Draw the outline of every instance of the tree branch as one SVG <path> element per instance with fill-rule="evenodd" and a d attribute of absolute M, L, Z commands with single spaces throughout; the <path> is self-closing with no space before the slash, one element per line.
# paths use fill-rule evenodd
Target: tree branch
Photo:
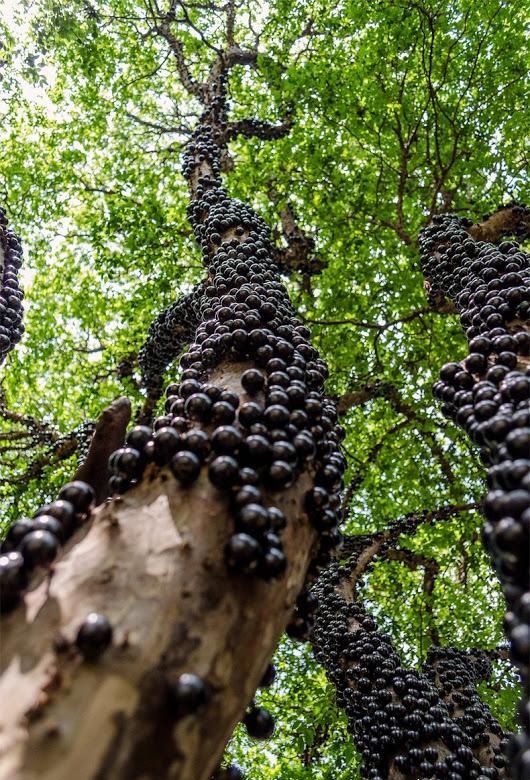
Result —
<path fill-rule="evenodd" d="M 498 766 L 501 756 L 500 744 L 491 744 L 491 756 L 476 750 L 470 731 L 453 718 L 432 681 L 425 675 L 403 667 L 390 639 L 380 631 L 358 598 L 357 586 L 367 566 L 382 548 L 381 539 L 358 537 L 358 543 L 346 567 L 335 564 L 322 574 L 313 591 L 317 599 L 312 640 L 317 659 L 322 663 L 330 680 L 336 687 L 337 703 L 346 710 L 349 729 L 363 758 L 365 775 L 397 780 L 412 777 L 431 777 L 435 774 L 434 763 L 445 777 L 456 758 L 457 747 L 466 746 L 471 754 L 470 766 L 480 775 L 480 767 Z M 506 778 L 506 773 L 501 769 L 497 777 Z"/>
<path fill-rule="evenodd" d="M 123 446 L 126 431 L 131 415 L 131 403 L 126 397 L 120 397 L 114 401 L 105 409 L 97 420 L 94 433 L 89 446 L 87 457 L 75 473 L 74 479 L 86 482 L 93 488 L 96 496 L 96 504 L 102 503 L 109 494 L 108 485 L 108 461 L 110 456 L 114 451 Z"/>
<path fill-rule="evenodd" d="M 361 329 L 376 330 L 381 332 L 400 324 L 410 322 L 427 314 L 445 314 L 454 312 L 454 307 L 446 302 L 444 307 L 437 306 L 435 307 L 430 305 L 416 309 L 408 314 L 385 323 L 381 323 L 366 321 L 362 321 L 348 318 L 335 320 L 328 320 L 306 319 L 304 323 L 323 326 L 352 325 Z"/>
<path fill-rule="evenodd" d="M 530 208 L 522 203 L 512 203 L 501 207 L 490 215 L 485 215 L 483 222 L 471 225 L 467 230 L 476 241 L 483 241 L 491 243 L 497 243 L 507 236 L 512 235 L 516 236 L 520 241 L 524 240 L 530 236 Z"/>
<path fill-rule="evenodd" d="M 179 78 L 184 88 L 194 97 L 205 105 L 207 101 L 207 92 L 205 84 L 197 82 L 192 76 L 187 64 L 184 54 L 183 43 L 171 32 L 170 23 L 166 20 L 155 26 L 154 30 L 167 41 L 173 53 Z"/>
<path fill-rule="evenodd" d="M 230 141 L 240 135 L 247 138 L 253 137 L 265 140 L 275 140 L 283 137 L 289 133 L 293 125 L 293 121 L 290 117 L 279 124 L 274 124 L 264 121 L 251 118 L 243 119 L 226 123 L 225 137 L 226 141 Z"/>

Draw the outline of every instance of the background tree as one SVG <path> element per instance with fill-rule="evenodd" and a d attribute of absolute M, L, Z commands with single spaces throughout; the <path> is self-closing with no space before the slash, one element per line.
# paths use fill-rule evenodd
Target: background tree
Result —
<path fill-rule="evenodd" d="M 339 5 L 332 10 L 321 4 L 273 4 L 267 17 L 249 4 L 238 15 L 237 38 L 243 43 L 253 39 L 252 27 L 260 34 L 260 48 L 271 57 L 260 62 L 260 74 L 235 75 L 231 83 L 241 115 L 281 120 L 294 104 L 295 115 L 290 135 L 273 143 L 239 139 L 229 145 L 236 164 L 227 174 L 230 192 L 252 202 L 282 234 L 282 212 L 290 203 L 300 225 L 313 234 L 323 271 L 312 279 L 297 271 L 290 280 L 290 292 L 332 369 L 328 389 L 340 398 L 349 464 L 345 532 L 368 532 L 407 512 L 475 502 L 481 495 L 482 467 L 466 440 L 437 415 L 429 389 L 447 355 L 466 354 L 456 318 L 431 310 L 421 295 L 421 275 L 409 272 L 419 228 L 440 210 L 480 214 L 514 193 L 524 200 L 526 86 L 522 53 L 526 9 L 491 3 Z M 109 5 L 41 7 L 8 41 L 3 153 L 11 217 L 29 249 L 27 337 L 9 360 L 3 385 L 9 412 L 34 418 L 66 436 L 85 420 L 93 420 L 115 395 L 126 393 L 139 409 L 145 400 L 135 359 L 153 317 L 175 298 L 176 286 L 185 293 L 201 276 L 200 261 L 184 219 L 185 195 L 178 154 L 198 107 L 183 94 L 166 41 L 149 33 L 150 8 L 116 3 Z M 409 664 L 423 659 L 432 641 L 464 647 L 496 647 L 501 640 L 502 599 L 478 540 L 481 519 L 468 510 L 443 523 L 421 528 L 407 540 L 407 548 L 440 564 L 434 585 L 425 589 L 424 571 L 392 558 L 379 561 L 366 581 L 365 598 Z M 342 745 L 344 722 L 333 707 L 333 695 L 309 651 L 287 642 L 279 649 L 279 683 L 260 697 L 281 715 L 280 726 L 265 752 L 238 736 L 232 748 L 241 764 L 261 775 L 300 777 L 350 776 L 357 754 Z M 6 522 L 52 498 L 73 468 L 71 460 L 46 465 L 32 478 L 25 452 L 4 450 L 3 505 Z M 190 27 L 181 33 L 194 75 L 204 62 L 201 34 L 215 47 L 224 32 L 216 8 L 188 7 Z M 484 693 L 504 726 L 513 726 L 514 676 L 505 662 L 497 661 L 495 685 Z M 38 439 L 35 459 L 50 454 L 46 441 Z M 13 421 L 5 419 L 3 431 L 13 431 Z"/>

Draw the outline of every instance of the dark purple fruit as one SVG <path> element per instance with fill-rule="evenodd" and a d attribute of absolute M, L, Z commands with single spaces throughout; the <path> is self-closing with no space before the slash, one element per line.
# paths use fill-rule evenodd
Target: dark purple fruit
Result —
<path fill-rule="evenodd" d="M 255 394 L 263 390 L 265 383 L 265 376 L 257 369 L 248 369 L 241 375 L 241 383 L 244 390 L 251 395 Z"/>
<path fill-rule="evenodd" d="M 176 680 L 169 682 L 169 702 L 171 711 L 176 718 L 181 718 L 195 713 L 203 706 L 207 703 L 210 695 L 208 687 L 200 677 L 191 673 L 183 673 Z"/>
<path fill-rule="evenodd" d="M 78 480 L 66 484 L 59 492 L 59 498 L 70 502 L 74 507 L 77 513 L 87 513 L 95 500 L 95 496 L 93 488 L 86 483 Z"/>
<path fill-rule="evenodd" d="M 216 486 L 220 488 L 226 488 L 237 484 L 239 473 L 239 467 L 237 461 L 233 458 L 225 454 L 214 459 L 209 466 L 208 475 L 211 482 Z"/>
<path fill-rule="evenodd" d="M 23 590 L 27 585 L 27 576 L 24 564 L 24 560 L 20 552 L 14 551 L 0 556 L 0 611 L 4 612 L 10 610 L 16 605 Z"/>
<path fill-rule="evenodd" d="M 24 559 L 25 565 L 29 569 L 39 566 L 49 566 L 58 553 L 59 547 L 59 542 L 56 536 L 47 530 L 34 530 L 24 536 L 20 544 L 19 549 Z"/>
<path fill-rule="evenodd" d="M 264 707 L 254 706 L 245 715 L 243 721 L 249 736 L 256 739 L 267 739 L 273 734 L 275 725 L 272 715 Z"/>
<path fill-rule="evenodd" d="M 176 430 L 170 426 L 164 426 L 155 432 L 154 437 L 154 459 L 156 464 L 160 466 L 166 465 L 179 448 L 180 442 L 180 437 Z"/>
<path fill-rule="evenodd" d="M 60 522 L 66 536 L 72 531 L 75 520 L 75 510 L 73 505 L 71 502 L 59 499 L 51 503 L 40 508 L 35 516 L 37 517 L 43 514 L 49 515 L 56 518 Z"/>
<path fill-rule="evenodd" d="M 245 533 L 237 533 L 230 537 L 225 547 L 225 559 L 228 566 L 235 570 L 247 573 L 253 571 L 257 566 L 262 554 L 262 550 L 261 546 L 255 538 Z"/>
<path fill-rule="evenodd" d="M 33 521 L 28 518 L 22 518 L 15 522 L 9 529 L 2 545 L 2 551 L 6 552 L 14 550 L 18 547 L 25 535 L 26 535 L 33 530 Z"/>
<path fill-rule="evenodd" d="M 36 517 L 33 522 L 33 531 L 42 530 L 48 531 L 55 536 L 61 541 L 63 541 L 65 535 L 61 523 L 53 516 L 43 514 Z"/>
<path fill-rule="evenodd" d="M 144 446 L 149 442 L 152 436 L 152 432 L 150 428 L 146 426 L 139 425 L 132 428 L 127 434 L 125 440 L 126 445 L 137 450 L 142 451 Z"/>
<path fill-rule="evenodd" d="M 95 661 L 101 656 L 110 645 L 112 641 L 113 631 L 109 621 L 104 615 L 95 612 L 89 614 L 82 623 L 78 631 L 76 639 L 76 646 L 80 652 L 87 661 Z"/>
<path fill-rule="evenodd" d="M 200 473 L 201 465 L 200 461 L 197 455 L 190 451 L 182 450 L 174 455 L 170 462 L 170 468 L 176 478 L 184 485 L 188 485 L 194 482 L 198 477 Z"/>

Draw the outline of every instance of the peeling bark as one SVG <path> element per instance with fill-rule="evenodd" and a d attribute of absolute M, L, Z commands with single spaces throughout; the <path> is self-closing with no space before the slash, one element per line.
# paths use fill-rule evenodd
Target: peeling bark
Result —
<path fill-rule="evenodd" d="M 108 495 L 108 460 L 112 452 L 123 445 L 124 440 L 131 413 L 131 403 L 126 397 L 120 397 L 111 403 L 108 408 L 103 411 L 99 418 L 89 447 L 87 456 L 85 460 L 75 473 L 74 479 L 84 481 L 93 487 L 96 497 L 96 504 L 100 504 Z"/>
<path fill-rule="evenodd" d="M 292 488 L 267 497 L 283 510 L 290 521 L 282 539 L 289 562 L 287 575 L 271 584 L 226 572 L 222 549 L 234 524 L 226 497 L 211 485 L 204 470 L 193 489 L 182 490 L 167 469 L 160 471 L 153 469 L 137 488 L 97 509 L 89 527 L 82 530 L 47 577 L 26 594 L 23 605 L 4 621 L 0 694 L 5 706 L 0 717 L 0 779 L 5 780 L 72 780 L 163 778 L 205 780 L 215 768 L 229 736 L 251 698 L 292 611 L 293 603 L 304 581 L 315 533 L 302 510 L 302 498 L 312 481 L 305 473 Z M 167 680 L 191 670 L 209 681 L 213 696 L 198 716 L 189 716 L 175 723 L 168 711 L 166 697 Z M 92 611 L 104 612 L 114 627 L 114 645 L 96 665 L 81 661 L 72 644 L 81 621 Z M 238 365 L 212 378 L 221 385 L 240 392 Z"/>

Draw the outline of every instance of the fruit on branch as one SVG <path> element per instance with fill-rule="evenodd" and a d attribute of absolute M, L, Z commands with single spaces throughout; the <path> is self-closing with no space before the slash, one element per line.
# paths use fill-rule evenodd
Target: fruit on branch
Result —
<path fill-rule="evenodd" d="M 7 227 L 8 223 L 4 210 L 0 208 L 0 365 L 9 352 L 21 338 L 25 328 L 22 323 L 23 310 L 22 303 L 23 295 L 19 281 L 19 270 L 22 264 L 22 248 L 18 236 Z"/>
<path fill-rule="evenodd" d="M 76 646 L 86 660 L 93 661 L 97 660 L 110 645 L 112 641 L 112 628 L 108 620 L 104 615 L 96 613 L 90 613 L 83 622 L 78 631 L 76 639 Z"/>
<path fill-rule="evenodd" d="M 1 545 L 0 566 L 0 604 L 2 612 L 8 612 L 16 606 L 24 590 L 28 586 L 29 578 L 35 569 L 51 566 L 61 547 L 72 534 L 74 530 L 85 522 L 90 513 L 94 500 L 94 492 L 90 486 L 80 481 L 75 481 L 64 486 L 61 491 L 59 500 L 40 508 L 33 519 L 22 518 L 12 525 Z"/>
<path fill-rule="evenodd" d="M 454 718 L 445 701 L 429 676 L 403 667 L 389 637 L 378 630 L 375 622 L 356 598 L 356 586 L 374 552 L 382 549 L 372 537 L 359 537 L 350 538 L 351 557 L 345 566 L 334 563 L 322 574 L 311 592 L 317 603 L 313 612 L 314 628 L 311 638 L 317 659 L 321 662 L 336 690 L 337 704 L 344 709 L 348 717 L 348 725 L 363 759 L 362 774 L 371 780 L 386 780 L 413 777 L 464 780 L 506 777 L 499 737 L 502 733 L 493 718 L 474 719 L 474 726 L 463 728 L 459 720 Z M 489 744 L 493 760 L 482 762 L 484 744 Z"/>
<path fill-rule="evenodd" d="M 439 689 L 453 719 L 468 737 L 482 763 L 486 765 L 493 765 L 499 769 L 503 768 L 506 763 L 504 755 L 498 750 L 493 750 L 492 747 L 506 750 L 508 742 L 499 725 L 479 695 L 477 689 L 478 683 L 491 679 L 492 666 L 488 651 L 474 649 L 469 651 L 447 647 L 432 646 L 429 651 L 422 671 Z M 481 736 L 484 731 L 490 739 L 485 739 Z"/>
<path fill-rule="evenodd" d="M 77 572 L 73 589 L 80 603 L 109 617 L 115 639 L 100 663 L 82 665 L 78 674 L 91 673 L 101 692 L 107 683 L 122 685 L 127 694 L 126 714 L 111 750 L 105 752 L 105 773 L 126 777 L 132 771 L 159 778 L 169 771 L 187 780 L 209 776 L 231 731 L 252 696 L 306 577 L 310 582 L 329 560 L 333 546 L 339 541 L 340 497 L 345 460 L 339 449 L 343 436 L 333 402 L 323 396 L 328 369 L 309 340 L 310 332 L 296 316 L 279 273 L 268 228 L 250 207 L 228 196 L 221 186 L 220 173 L 226 126 L 226 64 L 223 58 L 212 72 L 211 100 L 185 152 L 183 169 L 192 194 L 188 215 L 201 249 L 208 279 L 196 289 L 192 304 L 196 327 L 185 337 L 190 346 L 180 359 L 180 376 L 167 387 L 164 413 L 150 426 L 135 426 L 109 458 L 110 488 L 117 498 L 97 512 L 89 532 L 51 572 L 51 590 L 60 602 L 61 583 L 70 586 L 68 561 L 75 565 L 94 544 L 109 570 L 100 573 L 95 555 L 88 554 L 87 574 Z M 158 380 L 165 360 L 180 350 L 182 330 L 166 343 L 168 331 L 162 324 L 141 354 L 143 373 Z M 250 735 L 265 739 L 275 727 L 271 716 L 262 708 L 253 706 L 244 719 Z M 60 500 L 84 507 L 85 491 L 76 483 L 60 492 Z M 312 604 L 306 592 L 297 601 L 297 619 L 303 621 Z M 319 495 L 309 517 L 304 511 L 304 494 L 315 489 Z M 164 530 L 163 549 L 159 550 L 149 523 L 159 523 Z M 143 749 L 158 732 L 165 734 L 156 755 Z M 141 555 L 131 550 L 130 539 L 141 539 Z M 128 603 L 127 611 L 117 600 L 116 593 Z M 122 627 L 130 622 L 134 627 L 131 635 Z M 160 633 L 153 639 L 145 625 Z M 134 588 L 141 571 L 142 587 Z M 152 590 L 144 595 L 145 581 Z"/>
<path fill-rule="evenodd" d="M 163 372 L 191 340 L 199 321 L 198 304 L 202 290 L 202 285 L 198 285 L 190 294 L 184 296 L 163 310 L 151 324 L 147 338 L 138 355 L 138 360 L 142 375 L 143 383 L 149 393 L 158 396 L 162 383 Z"/>
<path fill-rule="evenodd" d="M 480 449 L 481 458 L 489 468 L 487 482 L 490 490 L 484 502 L 485 523 L 483 537 L 495 564 L 508 605 L 505 626 L 511 645 L 511 657 L 521 672 L 523 685 L 522 714 L 528 709 L 530 646 L 530 460 L 530 255 L 514 240 L 503 240 L 508 233 L 524 238 L 529 236 L 530 210 L 522 204 L 512 204 L 500 209 L 480 226 L 453 215 L 440 215 L 421 233 L 420 244 L 422 268 L 430 294 L 453 300 L 469 342 L 469 354 L 462 363 L 452 361 L 441 368 L 440 381 L 434 385 L 434 394 L 443 404 L 442 411 L 465 430 Z M 521 717 L 523 732 L 512 744 L 512 772 L 515 780 L 524 780 L 530 770 L 530 736 L 528 718 Z M 472 238 L 487 235 L 493 243 Z"/>
<path fill-rule="evenodd" d="M 243 721 L 247 731 L 248 735 L 256 739 L 266 739 L 272 736 L 275 727 L 274 720 L 270 713 L 263 707 L 254 706 L 246 713 Z"/>
<path fill-rule="evenodd" d="M 315 470 L 321 504 L 313 513 L 315 526 L 331 530 L 339 521 L 338 513 L 328 506 L 341 488 L 345 461 L 338 448 L 342 435 L 333 403 L 322 398 L 322 388 L 328 369 L 308 341 L 309 331 L 296 317 L 277 270 L 267 227 L 248 206 L 228 197 L 220 185 L 220 151 L 224 144 L 226 78 L 222 76 L 212 108 L 206 111 L 185 153 L 183 170 L 194 196 L 187 212 L 201 247 L 209 277 L 185 302 L 173 305 L 200 323 L 187 352 L 181 357 L 182 374 L 180 383 L 172 382 L 166 391 L 166 414 L 155 421 L 153 437 L 130 432 L 127 444 L 142 436 L 133 454 L 122 449 L 111 458 L 112 486 L 118 493 L 140 480 L 143 469 L 152 461 L 161 467 L 170 461 L 173 474 L 185 486 L 197 479 L 201 465 L 207 465 L 209 478 L 218 489 L 231 492 L 235 505 L 243 500 L 245 505 L 235 509 L 235 532 L 225 545 L 226 562 L 231 568 L 258 574 L 265 579 L 282 575 L 286 565 L 280 538 L 267 536 L 274 529 L 267 508 L 258 492 L 250 502 L 240 497 L 249 477 L 271 491 L 285 489 L 308 466 Z M 249 367 L 241 373 L 241 397 L 209 382 L 210 371 L 224 362 L 257 360 L 261 368 Z M 145 349 L 141 361 L 154 375 L 157 356 L 170 354 L 152 339 L 149 350 Z M 331 546 L 326 538 L 326 549 L 321 552 L 320 564 L 329 557 Z M 131 461 L 131 471 L 123 467 L 124 460 Z"/>
<path fill-rule="evenodd" d="M 27 572 L 24 559 L 20 551 L 12 551 L 0 556 L 0 611 L 6 612 L 14 607 L 17 603 L 21 593 L 27 585 Z"/>
<path fill-rule="evenodd" d="M 196 712 L 208 701 L 210 694 L 208 687 L 200 677 L 191 673 L 184 673 L 178 677 L 178 679 L 170 683 L 169 688 L 170 708 L 176 718 L 181 718 Z"/>

